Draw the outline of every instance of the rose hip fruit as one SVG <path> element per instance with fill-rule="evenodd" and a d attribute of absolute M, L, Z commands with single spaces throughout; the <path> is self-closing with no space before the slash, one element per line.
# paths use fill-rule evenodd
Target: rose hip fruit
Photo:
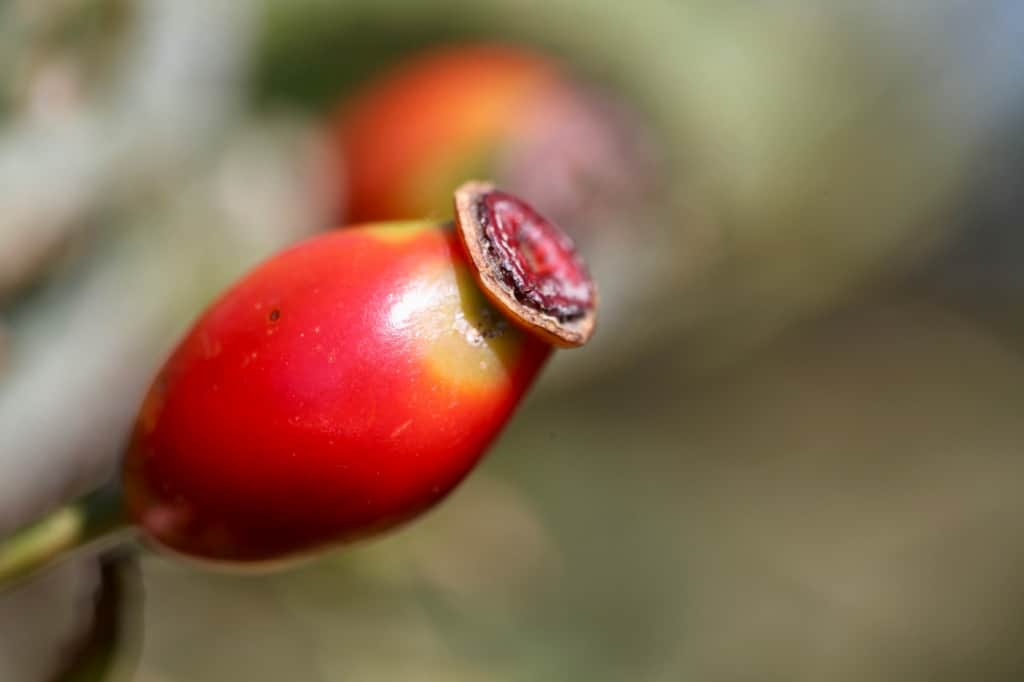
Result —
<path fill-rule="evenodd" d="M 451 191 L 466 178 L 479 175 L 496 178 L 497 183 L 525 196 L 580 240 L 597 230 L 627 225 L 636 230 L 635 207 L 643 205 L 655 175 L 646 128 L 622 98 L 611 96 L 578 79 L 558 60 L 522 47 L 488 44 L 449 46 L 415 54 L 344 101 L 339 110 L 334 136 L 337 157 L 347 183 L 347 219 L 355 222 L 449 216 Z"/>
<path fill-rule="evenodd" d="M 562 233 L 519 199 L 477 182 L 460 190 L 459 201 L 480 211 L 460 218 L 460 228 L 431 221 L 357 226 L 317 236 L 264 262 L 234 285 L 200 317 L 159 373 L 143 405 L 122 472 L 128 514 L 156 544 L 191 557 L 222 561 L 260 561 L 287 558 L 373 534 L 409 519 L 436 503 L 467 475 L 502 428 L 550 354 L 551 344 L 576 345 L 590 333 L 579 330 L 585 319 L 591 327 L 596 299 L 585 268 Z M 459 236 L 495 225 L 503 250 L 480 267 Z M 504 267 L 512 274 L 495 284 L 490 279 Z"/>
<path fill-rule="evenodd" d="M 551 60 L 523 50 L 493 44 L 436 50 L 411 59 L 345 103 L 338 119 L 336 141 L 347 181 L 347 218 L 352 222 L 450 216 L 452 190 L 464 179 L 485 170 L 494 149 L 529 103 L 554 86 L 559 76 Z"/>

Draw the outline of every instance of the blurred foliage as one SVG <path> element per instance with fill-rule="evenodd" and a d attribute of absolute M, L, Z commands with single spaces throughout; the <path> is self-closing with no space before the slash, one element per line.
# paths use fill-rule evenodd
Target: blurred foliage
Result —
<path fill-rule="evenodd" d="M 142 592 L 138 558 L 131 549 L 111 553 L 100 558 L 100 580 L 95 597 L 92 621 L 87 637 L 77 643 L 63 668 L 54 679 L 55 682 L 111 682 L 131 679 L 134 672 L 132 668 L 138 659 L 138 646 L 141 641 L 141 614 L 144 597 Z"/>
<path fill-rule="evenodd" d="M 447 21 L 440 14 L 427 24 L 403 22 L 399 23 L 375 10 L 348 7 L 337 4 L 322 4 L 313 8 L 277 3 L 271 5 L 264 20 L 265 24 L 253 69 L 251 86 L 255 105 L 259 107 L 292 106 L 327 112 L 338 106 L 339 95 L 364 83 L 374 74 L 395 64 L 407 54 L 441 44 L 480 38 L 481 31 Z"/>

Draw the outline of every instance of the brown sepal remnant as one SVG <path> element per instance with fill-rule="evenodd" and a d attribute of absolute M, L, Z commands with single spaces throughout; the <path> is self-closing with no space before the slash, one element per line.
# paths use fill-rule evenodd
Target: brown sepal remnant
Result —
<path fill-rule="evenodd" d="M 474 275 L 487 297 L 515 323 L 551 344 L 562 347 L 578 347 L 586 343 L 594 332 L 598 299 L 596 287 L 571 238 L 559 227 L 541 216 L 526 201 L 498 189 L 489 183 L 470 181 L 459 187 L 454 195 L 457 232 L 475 268 Z"/>

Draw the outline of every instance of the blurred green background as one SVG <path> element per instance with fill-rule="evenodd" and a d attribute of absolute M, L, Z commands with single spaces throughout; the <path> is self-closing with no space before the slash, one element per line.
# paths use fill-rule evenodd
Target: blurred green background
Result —
<path fill-rule="evenodd" d="M 517 44 L 550 55 L 633 110 L 651 149 L 657 179 L 615 239 L 591 242 L 599 282 L 620 307 L 603 323 L 592 347 L 558 355 L 482 466 L 440 508 L 398 532 L 285 573 L 255 577 L 214 574 L 152 554 L 142 555 L 140 583 L 122 594 L 115 666 L 126 679 L 154 682 L 234 680 L 1019 680 L 1024 670 L 1018 635 L 1024 611 L 1024 460 L 1024 313 L 1024 194 L 1024 9 L 1012 0 L 762 3 L 691 0 L 671 2 L 223 0 L 9 0 L 0 6 L 0 532 L 11 530 L 110 476 L 145 385 L 178 336 L 221 287 L 270 252 L 330 224 L 344 172 L 330 158 L 332 120 L 347 97 L 424 48 L 477 41 Z M 76 616 L 96 587 L 69 568 L 19 595 L 0 595 L 0 680 L 50 679 L 91 626 Z"/>

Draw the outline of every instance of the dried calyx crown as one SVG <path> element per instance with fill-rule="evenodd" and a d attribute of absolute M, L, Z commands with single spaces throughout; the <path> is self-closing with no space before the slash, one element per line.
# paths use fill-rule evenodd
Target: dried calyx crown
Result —
<path fill-rule="evenodd" d="M 558 226 L 544 218 L 526 202 L 487 183 L 472 181 L 461 185 L 454 194 L 457 231 L 474 267 L 474 273 L 485 294 L 519 326 L 553 344 L 562 347 L 577 347 L 587 342 L 593 333 L 596 321 L 597 291 L 586 265 L 579 255 L 571 238 Z"/>

